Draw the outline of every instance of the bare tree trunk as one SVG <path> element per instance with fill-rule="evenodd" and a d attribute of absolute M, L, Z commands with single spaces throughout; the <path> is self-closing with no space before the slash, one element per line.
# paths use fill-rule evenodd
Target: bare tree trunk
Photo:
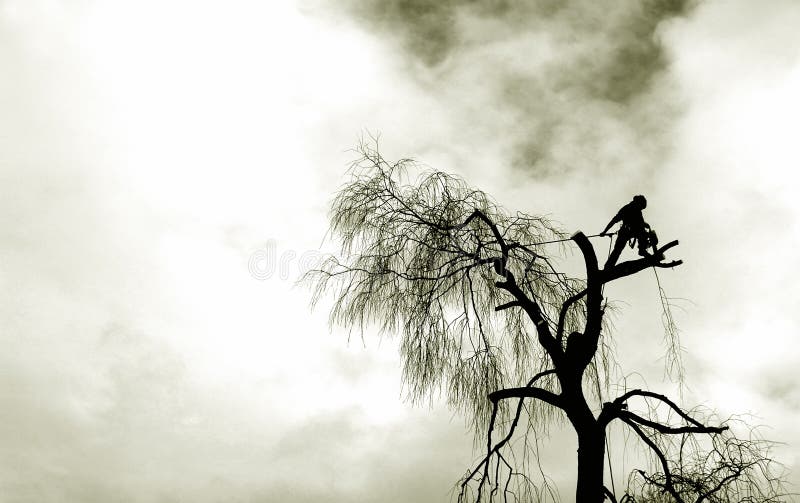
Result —
<path fill-rule="evenodd" d="M 595 424 L 578 432 L 578 469 L 576 493 L 576 503 L 602 503 L 605 499 L 603 487 L 605 444 L 605 430 Z"/>
<path fill-rule="evenodd" d="M 582 391 L 581 385 L 583 374 L 582 369 L 571 373 L 562 374 L 561 382 L 563 393 L 567 397 L 565 410 L 578 438 L 578 467 L 576 491 L 576 503 L 603 503 L 605 498 L 603 481 L 604 476 L 605 437 L 606 433 L 604 423 L 600 423 L 594 416 Z"/>

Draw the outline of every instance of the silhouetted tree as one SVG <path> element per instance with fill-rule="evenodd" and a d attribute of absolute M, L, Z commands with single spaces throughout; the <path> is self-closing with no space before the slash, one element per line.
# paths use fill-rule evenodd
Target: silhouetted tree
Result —
<path fill-rule="evenodd" d="M 576 502 L 619 501 L 603 484 L 607 428 L 613 421 L 627 426 L 651 457 L 651 463 L 631 473 L 627 490 L 619 502 L 777 501 L 782 494 L 781 478 L 774 474 L 767 441 L 737 439 L 726 422 L 714 422 L 698 411 L 687 411 L 665 395 L 641 389 L 624 389 L 616 398 L 602 403 L 602 389 L 608 394 L 613 358 L 604 317 L 608 305 L 602 294 L 604 285 L 650 268 L 678 267 L 682 261 L 665 261 L 663 254 L 678 244 L 675 240 L 660 247 L 654 255 L 599 268 L 596 253 L 587 236 L 580 232 L 568 237 L 546 218 L 505 211 L 483 193 L 453 175 L 427 170 L 410 182 L 406 168 L 417 168 L 412 159 L 389 163 L 380 156 L 376 142 L 358 145 L 359 159 L 351 166 L 350 178 L 333 201 L 330 216 L 332 234 L 341 241 L 341 256 L 332 256 L 305 278 L 314 285 L 314 304 L 326 293 L 333 295 L 331 322 L 364 331 L 371 325 L 388 334 L 399 334 L 403 381 L 411 401 L 421 401 L 442 393 L 450 406 L 466 414 L 484 454 L 457 484 L 458 501 L 555 501 L 558 495 L 545 473 L 534 476 L 538 438 L 553 421 L 565 421 L 575 430 L 578 446 Z M 586 279 L 571 278 L 557 270 L 545 251 L 546 245 L 572 242 L 582 254 Z M 678 346 L 673 338 L 670 363 L 679 363 Z M 674 337 L 676 332 L 669 318 L 668 331 Z"/>

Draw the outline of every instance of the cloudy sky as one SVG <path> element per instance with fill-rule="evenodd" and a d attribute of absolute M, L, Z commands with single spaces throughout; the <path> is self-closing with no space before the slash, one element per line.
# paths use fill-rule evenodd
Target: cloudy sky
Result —
<path fill-rule="evenodd" d="M 325 252 L 326 207 L 343 178 L 351 148 L 364 132 L 379 133 L 386 158 L 413 157 L 435 168 L 459 174 L 511 209 L 552 215 L 565 229 L 598 232 L 617 208 L 637 192 L 648 195 L 647 217 L 663 240 L 681 239 L 672 253 L 686 264 L 659 276 L 668 294 L 676 299 L 690 389 L 684 401 L 713 407 L 723 414 L 750 413 L 768 438 L 787 443 L 776 452 L 781 461 L 800 470 L 800 344 L 797 169 L 800 165 L 800 4 L 792 0 L 632 1 L 604 3 L 587 0 L 299 0 L 295 2 L 143 0 L 0 0 L 0 342 L 0 491 L 5 501 L 297 501 L 442 501 L 473 459 L 471 435 L 461 418 L 434 401 L 429 408 L 403 403 L 397 352 L 390 339 L 348 337 L 345 331 L 328 328 L 325 311 L 309 312 L 309 292 L 293 282 Z M 671 386 L 662 380 L 660 311 L 655 280 L 648 272 L 606 290 L 620 305 L 614 336 L 625 371 L 657 391 Z M 552 468 L 566 501 L 572 497 L 572 456 Z"/>

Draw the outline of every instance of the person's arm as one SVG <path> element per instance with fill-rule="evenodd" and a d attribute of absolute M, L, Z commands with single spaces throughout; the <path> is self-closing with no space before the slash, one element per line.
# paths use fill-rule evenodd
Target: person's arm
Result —
<path fill-rule="evenodd" d="M 618 222 L 622 220 L 622 211 L 619 211 L 606 226 L 602 232 L 601 231 L 600 235 L 605 235 L 611 227 L 617 223 Z"/>

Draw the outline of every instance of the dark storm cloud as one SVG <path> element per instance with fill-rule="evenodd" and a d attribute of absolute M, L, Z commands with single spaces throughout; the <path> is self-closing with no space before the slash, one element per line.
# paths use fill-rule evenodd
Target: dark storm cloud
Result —
<path fill-rule="evenodd" d="M 369 31 L 398 45 L 411 73 L 430 92 L 452 100 L 448 105 L 455 120 L 468 125 L 481 124 L 509 143 L 509 161 L 517 167 L 526 168 L 538 174 L 556 174 L 580 170 L 602 174 L 626 159 L 637 165 L 650 165 L 663 155 L 664 140 L 676 103 L 668 82 L 661 82 L 671 60 L 660 39 L 660 30 L 664 22 L 688 13 L 692 2 L 685 0 L 660 0 L 604 2 L 585 0 L 558 1 L 484 0 L 350 0 L 345 3 L 347 12 Z M 492 114 L 503 118 L 493 125 Z"/>
<path fill-rule="evenodd" d="M 434 1 L 430 0 L 351 0 L 346 3 L 355 16 L 380 33 L 390 33 L 399 37 L 409 54 L 430 66 L 441 64 L 450 53 L 474 38 L 467 32 L 469 28 L 458 22 L 460 17 L 495 18 L 505 28 L 492 35 L 495 40 L 529 31 L 541 30 L 555 32 L 566 46 L 601 37 L 609 39 L 604 51 L 592 51 L 579 57 L 576 65 L 565 65 L 557 78 L 563 85 L 583 88 L 588 95 L 617 102 L 625 102 L 648 88 L 650 80 L 667 65 L 667 58 L 655 34 L 660 22 L 687 12 L 688 0 L 649 0 L 617 3 L 611 8 L 606 4 L 582 0 L 562 1 L 466 0 Z"/>
<path fill-rule="evenodd" d="M 348 3 L 353 14 L 369 25 L 380 31 L 386 30 L 398 36 L 407 50 L 428 65 L 434 65 L 440 63 L 454 47 L 459 44 L 459 35 L 455 22 L 455 10 L 470 2 L 462 0 L 449 0 L 434 2 L 426 0 L 392 0 L 385 2 L 370 0 L 353 0 Z"/>
<path fill-rule="evenodd" d="M 559 9 L 559 3 L 552 1 L 541 2 L 537 5 L 522 4 L 507 0 L 446 0 L 442 1 L 420 0 L 348 0 L 345 4 L 352 15 L 374 29 L 377 33 L 386 33 L 398 37 L 409 54 L 431 66 L 441 63 L 452 50 L 465 43 L 464 30 L 457 23 L 459 15 L 485 16 L 499 19 L 504 18 L 504 23 L 510 22 L 509 27 L 516 32 L 520 28 L 516 14 L 521 10 L 532 14 L 548 16 Z"/>

